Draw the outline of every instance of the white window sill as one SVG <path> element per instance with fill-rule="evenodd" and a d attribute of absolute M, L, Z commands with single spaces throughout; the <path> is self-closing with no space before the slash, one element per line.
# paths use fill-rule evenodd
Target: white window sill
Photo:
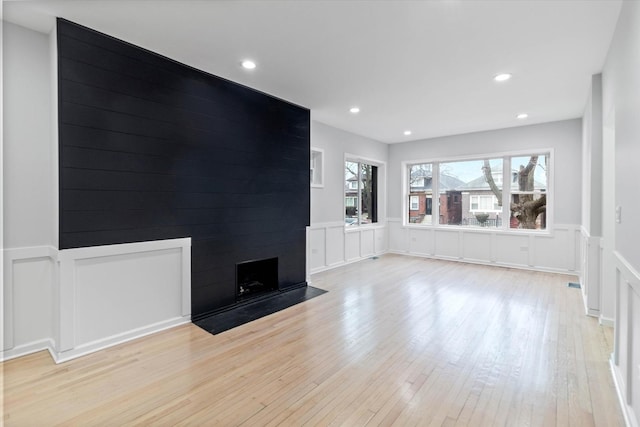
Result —
<path fill-rule="evenodd" d="M 552 227 L 549 226 L 544 230 L 510 229 L 491 227 L 464 226 L 448 225 L 423 225 L 407 223 L 403 223 L 402 227 L 409 229 L 425 229 L 432 230 L 455 231 L 464 231 L 488 233 L 494 233 L 506 235 L 524 235 L 547 236 L 552 236 Z"/>
<path fill-rule="evenodd" d="M 379 223 L 360 225 L 348 225 L 350 226 L 345 225 L 344 228 L 345 233 L 355 232 L 360 231 L 374 229 L 380 229 L 385 227 L 384 223 L 377 222 Z"/>

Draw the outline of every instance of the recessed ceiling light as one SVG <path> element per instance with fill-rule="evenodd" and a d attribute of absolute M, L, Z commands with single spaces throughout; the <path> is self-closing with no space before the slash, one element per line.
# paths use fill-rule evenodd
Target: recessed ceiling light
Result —
<path fill-rule="evenodd" d="M 409 130 L 405 130 L 404 133 L 405 136 L 408 136 L 412 134 L 412 131 Z"/>
<path fill-rule="evenodd" d="M 517 119 L 526 119 L 528 116 L 528 114 L 526 113 L 522 113 L 517 115 Z"/>
<path fill-rule="evenodd" d="M 510 73 L 502 73 L 495 76 L 494 75 L 494 80 L 497 82 L 501 82 L 509 80 L 512 76 Z"/>
<path fill-rule="evenodd" d="M 358 107 L 351 107 L 349 111 L 354 114 L 356 114 L 360 112 L 360 108 Z"/>
<path fill-rule="evenodd" d="M 254 69 L 256 68 L 256 64 L 254 61 L 250 60 L 243 60 L 241 64 L 243 68 L 248 69 Z"/>

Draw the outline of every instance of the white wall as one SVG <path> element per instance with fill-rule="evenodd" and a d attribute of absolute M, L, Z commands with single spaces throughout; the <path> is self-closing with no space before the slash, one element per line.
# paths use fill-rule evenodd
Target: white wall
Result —
<path fill-rule="evenodd" d="M 324 150 L 324 187 L 311 189 L 311 224 L 308 235 L 308 261 L 311 273 L 352 262 L 385 252 L 387 248 L 386 225 L 386 203 L 388 168 L 388 145 L 314 121 L 312 121 L 311 146 Z M 345 230 L 344 223 L 344 168 L 345 154 L 384 163 L 379 169 L 378 225 L 361 227 Z"/>
<path fill-rule="evenodd" d="M 603 257 L 602 240 L 603 184 L 603 128 L 602 105 L 602 81 L 601 74 L 593 75 L 583 118 L 582 147 L 583 160 L 582 165 L 582 197 L 581 250 L 581 259 L 580 276 L 586 312 L 591 315 L 612 321 L 613 317 L 613 311 L 602 315 L 602 261 Z M 613 292 L 613 284 L 611 284 L 611 292 Z"/>
<path fill-rule="evenodd" d="M 615 118 L 613 112 L 604 119 L 603 136 L 603 150 L 602 161 L 603 165 L 602 202 L 602 209 L 601 267 L 600 294 L 600 318 L 603 323 L 614 327 L 615 309 L 615 288 L 616 280 L 615 257 L 615 135 Z"/>
<path fill-rule="evenodd" d="M 10 23 L 5 22 L 3 30 L 4 68 L 3 80 L 4 160 L 4 248 L 13 248 L 49 245 L 57 246 L 53 239 L 57 218 L 53 209 L 54 183 L 51 159 L 53 148 L 51 137 L 51 56 L 48 36 Z"/>
<path fill-rule="evenodd" d="M 613 129 L 607 131 L 607 137 L 615 137 L 615 204 L 621 207 L 621 223 L 615 223 L 615 240 L 616 297 L 615 340 L 613 367 L 616 384 L 628 422 L 631 426 L 638 426 L 640 421 L 640 253 L 638 246 L 640 240 L 640 200 L 638 186 L 638 161 L 640 154 L 640 81 L 640 2 L 624 1 L 603 72 L 603 112 L 607 127 L 613 125 Z M 604 170 L 604 177 L 608 176 L 611 170 Z"/>
<path fill-rule="evenodd" d="M 579 260 L 576 255 L 579 247 L 579 227 L 581 219 L 581 119 L 564 121 L 437 138 L 391 145 L 389 151 L 389 176 L 388 213 L 390 250 L 400 253 L 526 268 L 573 273 L 578 270 Z M 419 160 L 444 160 L 462 157 L 519 151 L 537 152 L 546 149 L 553 149 L 553 191 L 551 195 L 554 221 L 549 233 L 538 234 L 493 230 L 474 230 L 452 227 L 441 228 L 404 226 L 402 217 L 404 197 L 402 181 L 406 175 L 401 163 Z"/>
<path fill-rule="evenodd" d="M 4 247 L 4 177 L 3 158 L 3 138 L 0 138 L 0 240 L 3 249 Z M 4 313 L 5 310 L 4 283 L 4 261 L 3 258 L 0 262 L 0 307 Z M 0 49 L 0 96 L 4 101 L 4 92 L 2 84 L 4 77 L 4 68 L 3 63 L 4 53 L 4 49 Z M 4 314 L 0 317 L 0 349 L 5 349 L 5 323 Z M 4 132 L 2 116 L 0 118 L 0 132 Z M 4 27 L 2 19 L 0 19 L 0 32 L 2 32 Z M 4 108 L 0 107 L 0 112 L 2 112 Z M 0 386 L 2 386 L 2 380 L 0 380 Z"/>
<path fill-rule="evenodd" d="M 334 128 L 319 122 L 312 121 L 311 146 L 324 149 L 324 188 L 311 188 L 311 223 L 344 222 L 344 162 L 346 153 L 384 162 L 388 160 L 388 145 L 377 141 Z M 379 219 L 384 219 L 385 205 L 379 201 Z M 385 177 L 379 177 L 380 181 Z"/>
<path fill-rule="evenodd" d="M 54 199 L 58 182 L 54 177 L 52 158 L 55 144 L 51 137 L 52 86 L 51 81 L 51 49 L 49 36 L 3 21 L 3 230 L 3 350 L 11 350 L 17 354 L 49 346 L 52 335 L 53 314 L 52 309 L 56 269 L 54 260 L 57 243 L 54 238 L 57 227 L 57 212 L 54 208 Z"/>
<path fill-rule="evenodd" d="M 582 142 L 583 166 L 582 219 L 582 225 L 591 236 L 601 236 L 602 186 L 602 79 L 601 74 L 592 76 L 590 91 L 583 118 L 583 135 Z"/>
<path fill-rule="evenodd" d="M 603 109 L 606 113 L 615 110 L 616 180 L 616 202 L 622 209 L 622 222 L 616 227 L 616 249 L 636 270 L 640 270 L 640 251 L 637 246 L 640 239 L 640 229 L 637 220 L 640 215 L 640 197 L 638 197 L 638 157 L 640 153 L 639 137 L 640 133 L 640 95 L 640 42 L 640 2 L 624 2 L 615 34 L 603 73 L 604 102 Z"/>

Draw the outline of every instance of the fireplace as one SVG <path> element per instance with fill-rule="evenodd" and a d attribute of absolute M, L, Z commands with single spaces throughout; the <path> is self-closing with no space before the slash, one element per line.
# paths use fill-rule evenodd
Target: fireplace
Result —
<path fill-rule="evenodd" d="M 236 264 L 236 300 L 241 301 L 245 300 L 273 292 L 278 290 L 278 257 L 264 259 L 247 261 Z"/>

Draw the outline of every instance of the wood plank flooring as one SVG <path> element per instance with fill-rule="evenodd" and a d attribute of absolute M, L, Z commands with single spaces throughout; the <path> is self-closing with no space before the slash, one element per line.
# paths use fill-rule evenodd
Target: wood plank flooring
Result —
<path fill-rule="evenodd" d="M 609 370 L 608 358 L 612 348 L 612 330 L 598 325 L 597 319 L 585 317 L 580 292 L 565 285 L 575 277 L 392 255 L 388 255 L 314 275 L 312 285 L 330 291 L 322 296 L 215 336 L 189 324 L 55 366 L 45 351 L 4 363 L 3 419 L 6 426 L 123 426 L 127 425 L 314 426 L 624 426 Z"/>

